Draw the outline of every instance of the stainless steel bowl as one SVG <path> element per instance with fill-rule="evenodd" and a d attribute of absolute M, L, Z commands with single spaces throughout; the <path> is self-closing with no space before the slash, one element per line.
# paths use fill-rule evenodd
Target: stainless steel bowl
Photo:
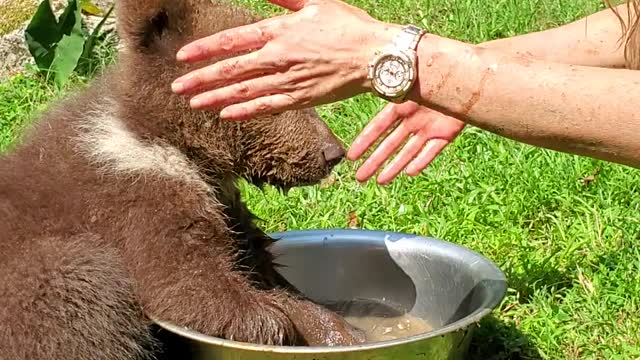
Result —
<path fill-rule="evenodd" d="M 317 302 L 326 303 L 363 299 L 383 303 L 427 321 L 435 329 L 427 333 L 395 340 L 347 347 L 284 347 L 264 346 L 235 342 L 207 336 L 159 321 L 161 333 L 171 357 L 183 359 L 214 360 L 331 360 L 335 359 L 346 360 L 463 359 L 468 349 L 473 330 L 478 321 L 491 312 L 504 298 L 507 286 L 503 272 L 489 260 L 466 248 L 440 240 L 401 233 L 358 230 L 313 230 L 277 233 L 271 235 L 280 239 L 271 249 L 278 257 L 278 262 L 286 266 L 281 271 L 282 275 L 309 297 Z"/>

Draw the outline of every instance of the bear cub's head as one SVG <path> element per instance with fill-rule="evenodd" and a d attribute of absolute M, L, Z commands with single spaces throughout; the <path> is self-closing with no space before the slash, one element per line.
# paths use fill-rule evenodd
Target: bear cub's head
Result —
<path fill-rule="evenodd" d="M 197 67 L 201 67 L 223 59 L 218 58 L 192 65 L 186 65 L 176 61 L 176 51 L 189 42 L 222 30 L 255 22 L 259 19 L 243 8 L 218 0 L 117 0 L 116 11 L 118 15 L 118 31 L 124 45 L 119 55 L 118 87 L 119 103 L 127 119 L 132 119 L 137 132 L 151 138 L 159 138 L 177 147 L 212 178 L 242 177 L 257 185 L 267 183 L 283 188 L 315 184 L 327 176 L 344 157 L 345 152 L 342 144 L 312 108 L 296 111 L 288 111 L 270 116 L 264 116 L 241 122 L 221 121 L 218 116 L 218 110 L 204 111 L 191 109 L 188 105 L 189 98 L 171 93 L 171 83 L 178 77 Z"/>

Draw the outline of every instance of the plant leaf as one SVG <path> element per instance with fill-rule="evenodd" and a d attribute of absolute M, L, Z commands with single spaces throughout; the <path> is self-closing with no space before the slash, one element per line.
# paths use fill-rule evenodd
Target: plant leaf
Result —
<path fill-rule="evenodd" d="M 99 16 L 103 14 L 103 12 L 99 7 L 89 0 L 81 0 L 81 11 L 89 15 L 95 16 Z"/>
<path fill-rule="evenodd" d="M 25 38 L 29 51 L 33 57 L 38 67 L 41 71 L 45 71 L 49 69 L 54 58 L 55 54 L 54 50 L 57 43 L 60 39 L 62 35 L 58 32 L 58 22 L 52 10 L 49 0 L 43 0 L 37 8 L 35 13 L 25 31 Z"/>
<path fill-rule="evenodd" d="M 68 35 L 72 32 L 73 29 L 76 24 L 76 17 L 75 13 L 76 13 L 78 9 L 78 5 L 77 0 L 68 0 L 68 3 L 63 12 L 60 16 L 58 20 L 58 30 L 61 34 Z"/>
<path fill-rule="evenodd" d="M 88 38 L 85 44 L 83 53 L 81 58 L 85 61 L 89 60 L 93 51 L 93 49 L 100 34 L 100 31 L 104 24 L 111 14 L 114 9 L 114 5 L 112 5 L 102 19 L 96 26 Z"/>
<path fill-rule="evenodd" d="M 53 71 L 56 84 L 61 87 L 65 84 L 69 77 L 76 67 L 83 51 L 85 41 L 82 30 L 82 17 L 80 9 L 76 0 L 70 0 L 68 8 L 71 9 L 65 21 L 72 22 L 67 19 L 73 19 L 73 25 L 68 34 L 65 34 L 59 42 L 55 52 L 55 56 L 51 66 L 51 71 Z"/>

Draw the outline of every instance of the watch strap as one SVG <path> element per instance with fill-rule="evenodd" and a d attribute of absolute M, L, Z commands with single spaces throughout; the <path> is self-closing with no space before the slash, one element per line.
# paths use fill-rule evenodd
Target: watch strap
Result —
<path fill-rule="evenodd" d="M 415 51 L 421 38 L 426 32 L 422 29 L 414 25 L 408 25 L 403 28 L 401 33 L 394 38 L 393 42 L 393 46 L 401 50 L 411 50 Z"/>

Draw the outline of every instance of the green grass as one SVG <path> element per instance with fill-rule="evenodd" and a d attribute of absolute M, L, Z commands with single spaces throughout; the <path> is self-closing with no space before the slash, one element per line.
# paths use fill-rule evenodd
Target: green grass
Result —
<path fill-rule="evenodd" d="M 64 88 L 60 89 L 53 85 L 52 81 L 48 81 L 44 75 L 38 74 L 34 65 L 28 65 L 26 72 L 17 75 L 4 82 L 0 82 L 0 152 L 10 147 L 20 135 L 22 129 L 29 124 L 29 120 L 39 111 L 44 110 L 47 105 L 71 91 L 76 90 L 88 82 L 97 73 L 115 60 L 116 56 L 115 45 L 118 39 L 114 34 L 108 34 L 105 39 L 97 43 L 94 52 L 95 56 L 81 69 L 84 75 L 72 74 L 70 82 Z"/>
<path fill-rule="evenodd" d="M 401 231 L 436 237 L 466 246 L 494 260 L 508 275 L 510 286 L 506 299 L 491 317 L 483 321 L 472 347 L 473 359 L 640 359 L 640 248 L 637 244 L 640 232 L 640 172 L 626 167 L 535 148 L 510 141 L 470 127 L 422 176 L 415 178 L 402 177 L 386 188 L 371 183 L 359 184 L 353 179 L 357 164 L 345 162 L 336 169 L 334 182 L 330 186 L 293 189 L 287 197 L 268 187 L 264 192 L 245 186 L 243 190 L 253 211 L 265 221 L 264 226 L 268 231 L 316 228 L 345 228 L 355 214 L 361 228 Z M 357 0 L 351 2 L 368 9 L 378 18 L 403 22 L 416 22 L 439 34 L 475 42 L 537 30 L 567 22 L 602 8 L 596 0 L 501 0 L 490 2 L 479 0 Z M 57 93 L 27 74 L 0 85 L 0 148 L 8 146 L 25 120 Z M 321 108 L 321 113 L 340 138 L 348 144 L 383 104 L 370 96 L 361 97 Z M 261 0 L 244 1 L 264 13 L 279 12 Z M 593 175 L 594 181 L 581 181 Z"/>

